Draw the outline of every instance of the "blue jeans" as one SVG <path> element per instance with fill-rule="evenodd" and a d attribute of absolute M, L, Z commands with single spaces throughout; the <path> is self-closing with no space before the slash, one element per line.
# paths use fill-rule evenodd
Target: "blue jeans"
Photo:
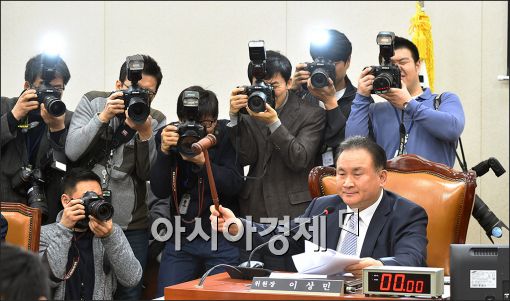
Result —
<path fill-rule="evenodd" d="M 175 245 L 171 240 L 167 241 L 164 249 L 162 255 L 158 278 L 158 282 L 157 297 L 163 296 L 165 287 L 184 282 L 199 278 L 210 268 L 218 264 L 229 264 L 235 266 L 239 264 L 239 249 L 228 242 L 222 235 L 218 235 L 218 247 L 217 251 L 211 251 L 211 238 L 208 242 L 198 237 L 190 242 L 186 240 L 181 241 L 181 251 L 175 251 Z M 210 275 L 226 271 L 222 267 L 212 271 Z"/>
<path fill-rule="evenodd" d="M 148 252 L 149 234 L 145 228 L 140 230 L 129 230 L 123 231 L 132 249 L 135 256 L 140 263 L 143 271 L 145 270 L 147 259 Z M 141 279 L 137 286 L 130 288 L 122 286 L 120 283 L 117 283 L 117 287 L 116 291 L 114 295 L 114 299 L 119 300 L 139 300 L 141 296 L 143 279 Z"/>

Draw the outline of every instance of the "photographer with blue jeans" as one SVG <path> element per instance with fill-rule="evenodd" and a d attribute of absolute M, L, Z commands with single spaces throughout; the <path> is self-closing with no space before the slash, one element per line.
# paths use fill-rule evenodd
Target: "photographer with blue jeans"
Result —
<path fill-rule="evenodd" d="M 193 85 L 180 93 L 177 104 L 177 112 L 180 122 L 168 125 L 157 133 L 156 140 L 158 153 L 156 162 L 151 171 L 151 190 L 155 196 L 162 199 L 169 198 L 169 202 L 159 202 L 150 209 L 152 215 L 168 218 L 172 224 L 174 232 L 171 238 L 166 243 L 162 255 L 158 279 L 157 296 L 161 296 L 165 287 L 198 278 L 208 269 L 220 263 L 237 265 L 239 260 L 239 249 L 227 243 L 223 236 L 218 235 L 217 250 L 212 250 L 212 241 L 208 207 L 213 203 L 206 170 L 204 154 L 193 155 L 190 151 L 190 145 L 179 139 L 185 127 L 189 130 L 191 124 L 198 137 L 213 133 L 217 139 L 216 145 L 211 147 L 208 151 L 220 203 L 230 205 L 237 209 L 237 195 L 243 184 L 242 177 L 242 168 L 236 162 L 234 149 L 229 140 L 227 120 L 217 120 L 218 112 L 218 100 L 213 92 Z M 186 239 L 197 227 L 201 227 L 209 239 L 198 236 L 191 240 Z M 176 233 L 176 218 L 180 219 L 180 225 L 185 228 L 184 233 Z M 180 235 L 180 245 L 176 245 L 175 236 Z M 188 107 L 190 101 L 195 103 L 198 107 Z M 215 273 L 222 272 L 218 268 Z"/>

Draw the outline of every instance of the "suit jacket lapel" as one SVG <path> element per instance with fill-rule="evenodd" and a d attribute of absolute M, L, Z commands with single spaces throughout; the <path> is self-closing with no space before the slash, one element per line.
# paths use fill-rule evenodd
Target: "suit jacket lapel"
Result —
<path fill-rule="evenodd" d="M 386 216 L 391 212 L 391 204 L 390 200 L 387 195 L 386 191 L 383 192 L 383 197 L 371 220 L 365 237 L 360 255 L 361 258 L 366 257 L 371 257 L 374 247 L 379 235 L 387 220 Z"/>
<path fill-rule="evenodd" d="M 341 230 L 339 223 L 339 210 L 345 210 L 346 206 L 341 200 L 340 203 L 336 208 L 333 213 L 329 214 L 327 217 L 327 224 L 326 243 L 326 247 L 329 249 L 336 250 L 340 236 Z"/>

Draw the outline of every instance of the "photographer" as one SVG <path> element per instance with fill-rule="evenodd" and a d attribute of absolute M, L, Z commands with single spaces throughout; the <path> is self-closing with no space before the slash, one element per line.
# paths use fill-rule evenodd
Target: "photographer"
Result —
<path fill-rule="evenodd" d="M 393 49 L 388 48 L 390 54 L 387 59 L 380 55 L 380 62 L 391 60 L 391 65 L 396 65 L 400 71 L 402 81 L 393 83 L 393 86 L 401 86 L 401 88 L 392 87 L 388 92 L 379 95 L 388 101 L 374 103 L 370 93 L 374 90 L 374 82 L 376 78 L 372 73 L 377 67 L 372 66 L 363 70 L 359 78 L 358 89 L 346 127 L 346 137 L 357 135 L 370 136 L 380 145 L 384 148 L 389 159 L 401 154 L 415 154 L 432 161 L 445 164 L 452 168 L 455 162 L 455 152 L 458 140 L 464 128 L 464 112 L 459 98 L 455 93 L 446 92 L 442 94 L 440 104 L 435 109 L 435 102 L 437 94 L 432 94 L 429 88 L 422 90 L 419 79 L 419 75 L 421 64 L 417 47 L 409 40 L 399 37 L 394 37 L 394 56 Z"/>
<path fill-rule="evenodd" d="M 111 221 L 111 205 L 101 198 L 102 193 L 100 179 L 95 173 L 81 168 L 74 168 L 64 176 L 63 185 L 64 193 L 61 197 L 61 201 L 64 208 L 57 217 L 58 222 L 41 227 L 40 247 L 39 252 L 44 262 L 48 264 L 50 272 L 50 284 L 54 291 L 53 299 L 62 300 L 112 300 L 118 282 L 127 287 L 132 287 L 138 284 L 142 275 L 142 269 L 139 262 L 135 257 L 121 228 Z"/>
<path fill-rule="evenodd" d="M 258 80 L 254 75 L 255 66 L 258 62 L 250 62 L 248 69 L 248 78 L 252 84 L 262 81 L 267 86 L 274 88 L 275 107 L 265 103 L 265 111 L 256 113 L 249 109 L 249 97 L 243 87 L 233 89 L 230 98 L 230 113 L 231 139 L 238 153 L 239 162 L 243 166 L 250 165 L 248 176 L 239 198 L 242 216 L 252 216 L 254 221 L 259 221 L 261 217 L 276 217 L 281 219 L 285 216 L 296 217 L 308 206 L 310 195 L 308 187 L 308 176 L 319 150 L 322 133 L 325 122 L 324 110 L 307 102 L 303 102 L 295 93 L 289 90 L 292 67 L 290 61 L 282 54 L 268 50 L 265 62 L 265 72 L 255 72 L 264 76 Z M 283 270 L 287 269 L 279 258 L 266 258 L 265 262 L 267 268 Z M 241 261 L 245 261 L 246 253 L 241 253 Z M 244 108 L 250 115 L 240 113 Z"/>
<path fill-rule="evenodd" d="M 145 269 L 149 236 L 148 229 L 148 211 L 146 203 L 146 182 L 150 177 L 150 169 L 156 158 L 156 148 L 154 134 L 165 125 L 165 116 L 160 112 L 150 107 L 161 83 L 162 77 L 161 70 L 156 61 L 149 56 L 136 55 L 128 57 L 120 69 L 119 79 L 115 82 L 115 93 L 93 91 L 85 94 L 78 105 L 70 126 L 66 149 L 66 153 L 70 160 L 76 161 L 79 166 L 91 169 L 101 178 L 102 189 L 106 194 L 111 193 L 111 202 L 116 211 L 112 220 L 123 229 L 136 257 Z M 141 285 L 131 289 L 120 288 L 117 292 L 115 299 L 140 299 Z"/>
<path fill-rule="evenodd" d="M 180 217 L 180 225 L 185 228 L 184 233 L 176 233 L 167 241 L 163 252 L 159 271 L 157 296 L 163 295 L 164 287 L 198 278 L 208 269 L 220 263 L 238 265 L 239 249 L 231 245 L 222 236 L 218 236 L 217 251 L 212 250 L 211 239 L 207 240 L 199 236 L 190 241 L 186 237 L 199 227 L 210 237 L 211 233 L 208 208 L 213 203 L 205 165 L 204 152 L 196 155 L 190 150 L 191 143 L 198 141 L 207 134 L 213 134 L 217 139 L 216 145 L 211 147 L 208 151 L 219 200 L 223 204 L 231 204 L 234 208 L 238 208 L 237 195 L 242 186 L 242 168 L 235 161 L 235 151 L 229 140 L 227 120 L 218 120 L 218 101 L 215 94 L 198 86 L 192 86 L 181 92 L 177 102 L 177 114 L 180 122 L 167 125 L 156 137 L 158 148 L 157 160 L 151 172 L 151 188 L 155 196 L 162 198 L 169 198 L 169 203 L 150 210 L 161 212 L 163 217 L 168 218 L 176 230 L 175 218 Z M 175 235 L 181 235 L 179 250 L 176 249 Z M 222 271 L 218 268 L 217 273 Z"/>
<path fill-rule="evenodd" d="M 38 54 L 26 63 L 24 88 L 19 97 L 9 98 L 2 97 L 0 104 L 1 121 L 0 142 L 1 147 L 0 194 L 0 201 L 19 202 L 35 208 L 41 209 L 44 224 L 54 222 L 57 214 L 62 208 L 60 202 L 54 202 L 61 196 L 60 183 L 63 172 L 55 163 L 54 157 L 57 153 L 64 157 L 59 159 L 65 163 L 64 146 L 72 114 L 60 99 L 71 75 L 66 64 L 59 56 L 50 56 L 46 54 Z"/>
<path fill-rule="evenodd" d="M 302 63 L 297 65 L 292 81 L 290 89 L 293 90 L 304 99 L 320 106 L 326 110 L 326 124 L 323 135 L 323 143 L 320 150 L 320 155 L 317 159 L 316 165 L 329 166 L 333 166 L 337 155 L 337 150 L 339 145 L 345 138 L 345 126 L 351 110 L 351 105 L 356 93 L 356 89 L 351 83 L 346 73 L 350 65 L 352 49 L 351 43 L 347 37 L 342 33 L 333 29 L 317 32 L 319 36 L 327 41 L 314 41 L 310 43 L 310 54 L 315 63 Z M 331 72 L 325 81 L 326 77 L 321 76 L 325 70 Z M 320 63 L 325 63 L 326 68 L 322 67 Z M 319 86 L 315 88 L 314 83 Z"/>

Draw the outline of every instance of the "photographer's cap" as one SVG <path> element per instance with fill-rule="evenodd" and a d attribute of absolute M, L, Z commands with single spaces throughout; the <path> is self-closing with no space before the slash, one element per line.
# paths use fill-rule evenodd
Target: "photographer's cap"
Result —
<path fill-rule="evenodd" d="M 342 33 L 334 29 L 322 29 L 313 31 L 312 38 L 310 44 L 310 55 L 314 60 L 318 57 L 323 57 L 332 61 L 347 61 L 351 55 L 352 51 L 352 47 L 351 43 L 347 37 Z"/>

